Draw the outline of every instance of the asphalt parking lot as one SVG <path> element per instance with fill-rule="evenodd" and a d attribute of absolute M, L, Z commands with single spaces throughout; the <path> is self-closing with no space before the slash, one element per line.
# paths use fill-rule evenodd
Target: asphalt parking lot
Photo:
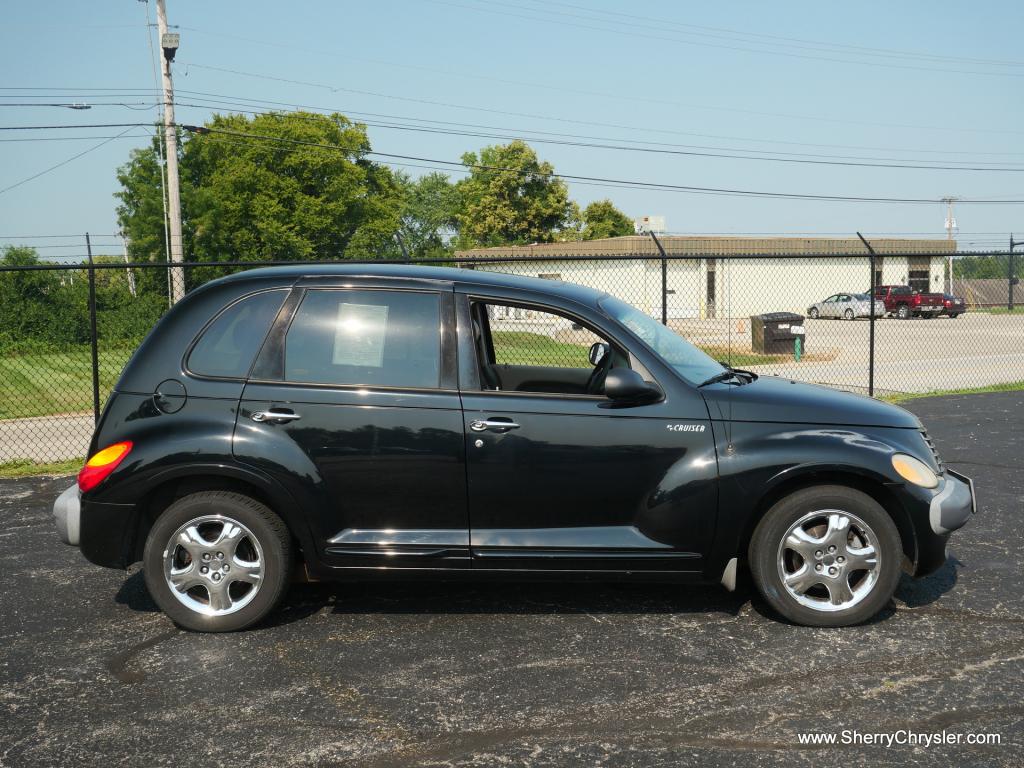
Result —
<path fill-rule="evenodd" d="M 716 588 L 604 585 L 478 585 L 412 584 L 295 587 L 275 622 L 246 633 L 216 636 L 182 633 L 154 609 L 139 575 L 94 568 L 56 538 L 49 507 L 68 477 L 0 482 L 0 766 L 585 765 L 1023 765 L 1024 746 L 1024 550 L 1020 545 L 1024 500 L 1024 392 L 922 399 L 909 406 L 924 419 L 949 465 L 976 478 L 980 513 L 951 543 L 948 561 L 936 574 L 917 582 L 904 578 L 894 605 L 872 624 L 839 630 L 800 629 L 774 620 L 746 586 L 733 595 Z M 999 733 L 999 746 L 802 746 L 799 732 L 840 733 L 845 729 L 862 733 Z"/>

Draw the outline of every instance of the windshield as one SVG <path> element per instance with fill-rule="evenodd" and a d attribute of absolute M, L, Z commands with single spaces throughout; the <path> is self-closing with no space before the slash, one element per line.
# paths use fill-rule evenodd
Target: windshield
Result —
<path fill-rule="evenodd" d="M 670 329 L 643 312 L 620 300 L 610 296 L 605 296 L 599 302 L 603 309 L 612 317 L 630 330 L 646 343 L 668 364 L 690 383 L 696 385 L 726 370 L 724 366 Z"/>

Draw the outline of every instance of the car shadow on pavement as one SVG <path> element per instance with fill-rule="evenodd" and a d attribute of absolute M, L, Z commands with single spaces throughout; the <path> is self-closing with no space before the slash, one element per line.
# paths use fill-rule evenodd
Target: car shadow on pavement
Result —
<path fill-rule="evenodd" d="M 750 590 L 742 585 L 733 594 L 713 585 L 705 586 L 653 583 L 590 582 L 580 583 L 506 582 L 394 581 L 390 582 L 309 583 L 293 584 L 281 606 L 261 627 L 270 627 L 291 623 L 325 610 L 335 614 L 696 614 L 737 616 L 750 597 Z M 124 580 L 115 597 L 116 602 L 138 612 L 160 611 L 147 590 L 142 572 L 136 572 Z"/>
<path fill-rule="evenodd" d="M 293 584 L 280 608 L 259 626 L 265 628 L 292 623 L 326 610 L 338 615 L 377 614 L 680 614 L 737 616 L 748 602 L 755 613 L 774 620 L 780 619 L 750 586 L 749 578 L 742 578 L 735 592 L 731 593 L 713 585 L 604 582 L 564 582 L 557 584 L 538 582 L 496 582 L 408 581 Z M 912 609 L 935 602 L 956 585 L 960 562 L 951 556 L 934 574 L 916 580 L 904 574 L 896 591 L 895 600 Z M 141 572 L 135 572 L 123 582 L 114 599 L 134 611 L 155 612 L 160 610 L 149 594 Z M 885 621 L 898 610 L 892 603 L 867 623 Z"/>
<path fill-rule="evenodd" d="M 918 608 L 935 602 L 944 595 L 952 590 L 957 583 L 959 570 L 963 565 L 959 560 L 948 555 L 946 561 L 933 573 L 925 577 L 915 579 L 903 573 L 894 597 L 909 608 Z"/>

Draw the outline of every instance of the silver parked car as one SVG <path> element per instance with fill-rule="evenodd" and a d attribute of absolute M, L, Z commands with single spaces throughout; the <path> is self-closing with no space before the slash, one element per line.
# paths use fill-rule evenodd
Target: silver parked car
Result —
<path fill-rule="evenodd" d="M 853 320 L 859 317 L 868 317 L 870 313 L 871 301 L 868 294 L 860 293 L 843 293 L 833 295 L 820 302 L 813 304 L 808 308 L 807 315 L 813 319 L 820 318 L 838 318 Z M 874 313 L 876 317 L 884 316 L 885 312 L 884 302 L 876 300 L 874 304 Z"/>

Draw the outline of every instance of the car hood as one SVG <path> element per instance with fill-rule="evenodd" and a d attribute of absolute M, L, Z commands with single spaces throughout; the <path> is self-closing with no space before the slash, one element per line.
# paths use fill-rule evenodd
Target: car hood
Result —
<path fill-rule="evenodd" d="M 844 426 L 873 426 L 920 429 L 922 424 L 916 416 L 903 408 L 868 397 L 812 384 L 806 384 L 775 376 L 759 376 L 753 382 L 739 386 L 727 383 L 710 385 L 700 390 L 706 400 L 712 419 L 755 422 L 798 423 Z"/>

